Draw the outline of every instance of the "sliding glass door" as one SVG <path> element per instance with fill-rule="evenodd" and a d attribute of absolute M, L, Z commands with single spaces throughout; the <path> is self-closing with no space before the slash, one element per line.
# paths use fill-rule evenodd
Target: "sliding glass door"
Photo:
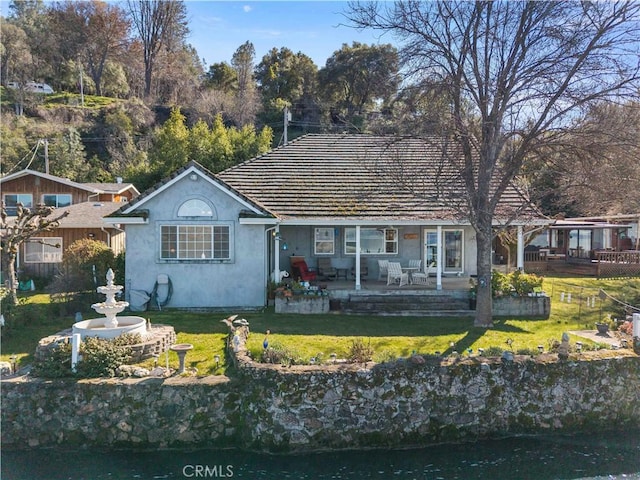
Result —
<path fill-rule="evenodd" d="M 443 260 L 442 273 L 461 273 L 464 269 L 464 232 L 460 229 L 442 229 Z M 426 263 L 429 264 L 433 261 L 437 261 L 437 230 L 424 230 L 424 250 L 423 255 Z"/>

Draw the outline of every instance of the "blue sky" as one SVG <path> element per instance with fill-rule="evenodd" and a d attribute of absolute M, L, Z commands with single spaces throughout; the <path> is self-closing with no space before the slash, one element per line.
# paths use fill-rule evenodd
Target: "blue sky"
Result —
<path fill-rule="evenodd" d="M 287 47 L 295 53 L 301 52 L 311 57 L 319 68 L 323 67 L 329 57 L 345 43 L 350 45 L 354 41 L 367 44 L 392 43 L 391 39 L 384 37 L 380 40 L 378 32 L 362 32 L 342 24 L 348 23 L 341 13 L 347 9 L 347 1 L 223 1 L 190 0 L 186 2 L 189 14 L 189 25 L 191 33 L 188 41 L 195 47 L 200 58 L 204 58 L 207 65 L 224 61 L 229 63 L 233 54 L 246 40 L 252 42 L 256 50 L 256 65 L 271 48 Z"/>
<path fill-rule="evenodd" d="M 197 50 L 200 59 L 205 59 L 207 69 L 211 64 L 225 61 L 229 63 L 234 52 L 247 41 L 253 42 L 256 54 L 255 63 L 259 63 L 264 55 L 273 48 L 287 47 L 295 53 L 301 52 L 309 56 L 319 68 L 324 67 L 327 59 L 346 42 L 349 46 L 354 41 L 369 44 L 394 43 L 390 36 L 379 38 L 380 33 L 372 31 L 359 31 L 346 25 L 347 21 L 341 13 L 347 9 L 348 1 L 296 0 L 264 1 L 218 0 L 185 0 L 188 12 L 189 27 L 191 31 L 187 41 Z M 9 0 L 0 0 L 0 14 L 7 17 Z M 125 8 L 126 2 L 109 0 L 115 3 L 122 3 Z"/>

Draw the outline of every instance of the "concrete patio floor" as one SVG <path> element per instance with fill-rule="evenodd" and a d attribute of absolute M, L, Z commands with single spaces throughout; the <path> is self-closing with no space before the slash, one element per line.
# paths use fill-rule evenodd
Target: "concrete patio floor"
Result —
<path fill-rule="evenodd" d="M 401 287 L 397 285 L 387 285 L 385 281 L 373 280 L 369 279 L 361 281 L 361 291 L 399 292 L 404 293 L 411 291 L 423 291 L 427 290 L 436 291 L 436 277 L 431 277 L 429 285 L 408 284 Z M 325 286 L 328 291 L 341 290 L 356 291 L 355 280 L 351 279 L 346 280 L 340 279 L 338 280 L 319 280 L 315 283 L 319 285 Z M 442 290 L 462 290 L 467 291 L 470 287 L 470 277 L 442 277 Z"/>

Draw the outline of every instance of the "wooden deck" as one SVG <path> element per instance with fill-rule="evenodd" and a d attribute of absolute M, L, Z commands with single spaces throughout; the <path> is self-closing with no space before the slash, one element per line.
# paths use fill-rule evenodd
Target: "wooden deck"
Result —
<path fill-rule="evenodd" d="M 526 272 L 542 274 L 549 273 L 558 273 L 582 276 L 592 276 L 598 278 L 633 277 L 640 276 L 640 251 L 632 251 L 616 252 L 610 251 L 600 252 L 596 251 L 588 258 L 565 257 L 561 258 L 550 258 L 537 252 L 525 252 L 525 260 L 524 267 Z"/>

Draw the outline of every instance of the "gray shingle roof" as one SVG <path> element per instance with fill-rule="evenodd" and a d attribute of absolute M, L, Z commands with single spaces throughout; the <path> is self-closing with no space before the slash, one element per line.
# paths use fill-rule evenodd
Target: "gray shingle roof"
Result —
<path fill-rule="evenodd" d="M 60 220 L 60 228 L 94 228 L 107 227 L 102 218 L 112 213 L 122 206 L 123 204 L 119 202 L 83 202 L 65 207 L 59 208 L 55 210 L 54 214 L 58 215 L 66 211 L 70 212 L 68 216 Z"/>
<path fill-rule="evenodd" d="M 221 172 L 217 177 L 282 219 L 419 220 L 450 220 L 461 219 L 458 207 L 466 201 L 466 194 L 452 164 L 459 160 L 450 147 L 446 148 L 448 159 L 443 161 L 442 139 L 397 138 L 363 135 L 308 134 L 263 155 Z M 510 188 L 502 198 L 497 213 L 506 213 L 521 206 L 524 198 L 515 188 Z"/>

